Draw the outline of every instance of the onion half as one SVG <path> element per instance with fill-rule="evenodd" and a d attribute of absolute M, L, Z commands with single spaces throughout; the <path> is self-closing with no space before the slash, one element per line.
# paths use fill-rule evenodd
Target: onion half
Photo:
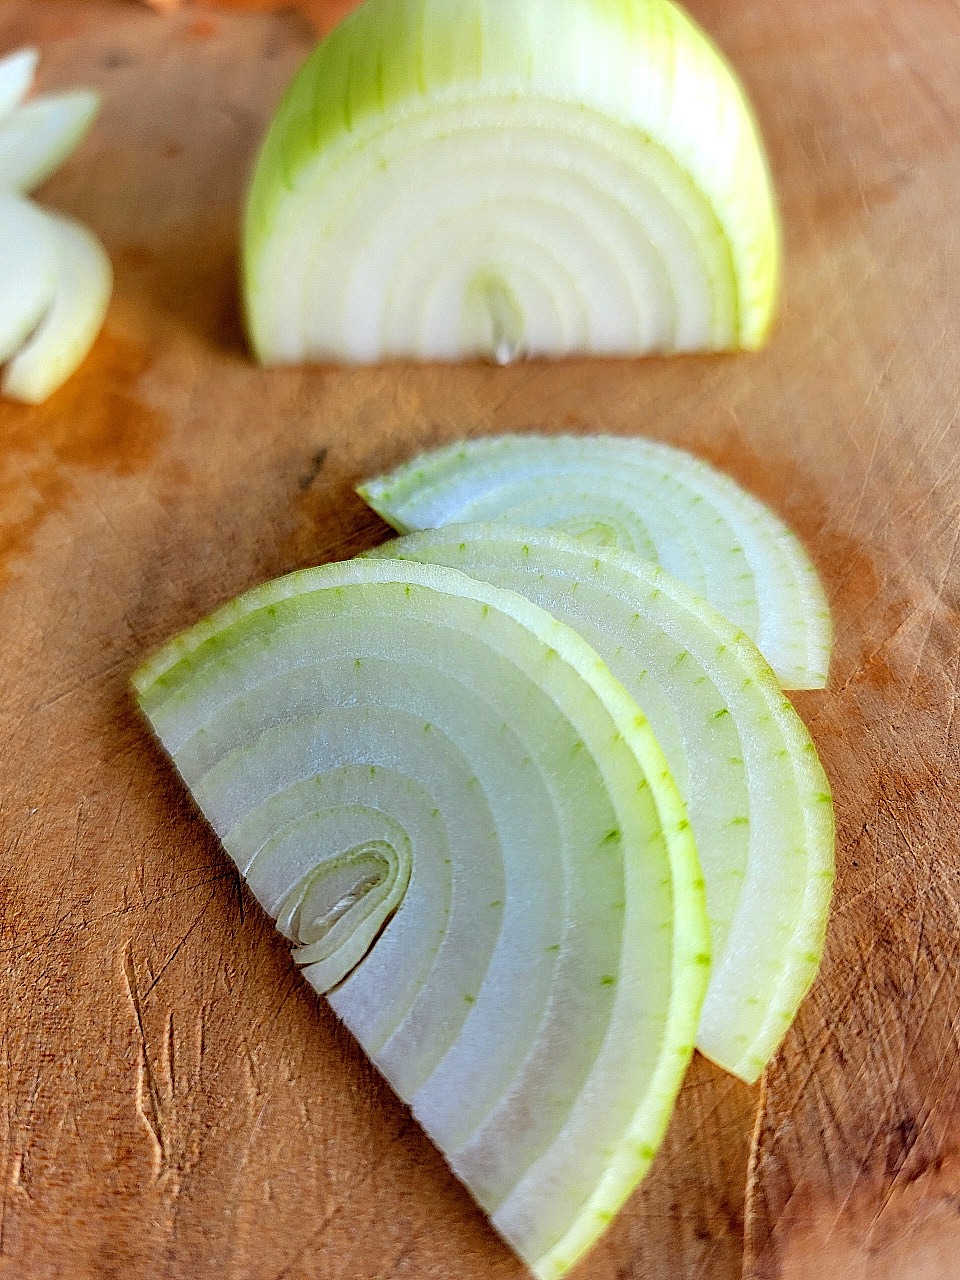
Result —
<path fill-rule="evenodd" d="M 403 356 L 446 360 L 479 354 L 504 362 L 520 355 L 625 354 L 757 347 L 771 323 L 778 268 L 778 231 L 766 162 L 750 108 L 731 70 L 703 33 L 669 0 L 518 0 L 367 0 L 321 43 L 288 90 L 261 150 L 246 213 L 243 266 L 246 313 L 254 349 L 264 363 L 324 359 L 365 362 Z"/>

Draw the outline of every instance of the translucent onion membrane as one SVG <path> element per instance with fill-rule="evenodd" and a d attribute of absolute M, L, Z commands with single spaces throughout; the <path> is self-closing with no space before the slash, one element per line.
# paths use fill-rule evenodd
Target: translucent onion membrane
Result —
<path fill-rule="evenodd" d="M 705 878 L 714 962 L 696 1045 L 720 1065 L 750 1082 L 756 1079 L 781 1041 L 815 975 L 821 957 L 832 888 L 834 831 L 830 787 L 807 731 L 763 658 L 744 634 L 660 568 L 613 549 L 590 548 L 567 536 L 508 525 L 476 524 L 425 531 L 389 543 L 369 554 L 446 565 L 527 597 L 576 630 L 598 652 L 648 718 L 687 804 Z"/>
<path fill-rule="evenodd" d="M 32 48 L 25 48 L 0 58 L 0 122 L 20 103 L 26 95 L 33 81 L 39 57 L 37 50 Z"/>
<path fill-rule="evenodd" d="M 498 1229 L 539 1277 L 562 1276 L 604 1228 L 654 1156 L 693 1045 L 709 964 L 703 882 L 685 809 L 648 723 L 585 640 L 530 602 L 444 567 L 364 559 L 300 572 L 249 593 L 168 645 L 135 679 L 143 710 L 258 899 L 295 945 L 295 957 L 415 1114 Z"/>
<path fill-rule="evenodd" d="M 753 347 L 762 341 L 772 316 L 778 261 L 778 234 L 767 168 L 749 106 L 729 68 L 701 31 L 668 0 L 368 0 L 321 43 L 287 91 L 261 151 L 248 204 L 244 249 L 246 309 L 253 346 L 265 363 L 315 358 L 367 362 L 398 356 L 443 360 L 482 354 L 504 362 L 518 355 L 619 354 Z"/>
<path fill-rule="evenodd" d="M 45 399 L 75 371 L 90 349 L 102 325 L 112 287 L 112 273 L 108 255 L 92 233 L 73 220 L 46 212 L 18 196 L 0 192 L 0 362 L 9 360 L 0 383 L 4 395 L 36 404 Z"/>
<path fill-rule="evenodd" d="M 41 96 L 13 110 L 4 118 L 0 118 L 0 189 L 23 191 L 32 190 L 51 174 L 77 146 L 90 127 L 99 109 L 99 97 L 93 91 L 80 90 L 60 95 Z"/>
<path fill-rule="evenodd" d="M 467 521 L 500 520 L 569 532 L 591 543 L 615 546 L 659 563 L 745 632 L 756 644 L 786 689 L 821 688 L 827 683 L 832 633 L 829 609 L 819 577 L 801 543 L 777 516 L 726 476 L 684 451 L 648 440 L 596 436 L 574 437 L 529 435 L 488 438 L 438 449 L 358 487 L 359 494 L 399 532 Z"/>

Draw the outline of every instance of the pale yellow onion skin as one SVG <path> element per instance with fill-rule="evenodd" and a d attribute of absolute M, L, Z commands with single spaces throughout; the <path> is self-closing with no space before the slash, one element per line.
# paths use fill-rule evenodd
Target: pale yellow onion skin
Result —
<path fill-rule="evenodd" d="M 668 0 L 567 0 L 560 12 L 553 0 L 425 0 L 369 0 L 320 45 L 289 89 L 261 151 L 248 206 L 243 249 L 246 312 L 254 348 L 264 362 L 322 358 L 365 362 L 391 356 L 451 359 L 461 355 L 561 355 L 580 350 L 610 354 L 757 346 L 772 319 L 779 256 L 777 223 L 765 159 L 752 115 L 735 78 L 705 36 Z"/>

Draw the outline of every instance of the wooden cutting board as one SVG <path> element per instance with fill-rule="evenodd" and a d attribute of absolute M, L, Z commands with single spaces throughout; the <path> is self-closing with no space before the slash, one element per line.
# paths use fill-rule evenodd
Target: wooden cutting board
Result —
<path fill-rule="evenodd" d="M 398 1102 L 291 967 L 286 947 L 245 892 L 134 712 L 126 683 L 132 666 L 173 632 L 264 577 L 374 545 L 387 531 L 350 491 L 356 479 L 455 436 L 537 428 L 649 434 L 699 451 L 773 505 L 801 532 L 824 574 L 835 612 L 838 645 L 830 690 L 796 699 L 820 744 L 837 796 L 839 881 L 823 974 L 761 1090 L 749 1090 L 698 1059 L 653 1172 L 579 1276 L 596 1280 L 783 1280 L 946 1280 L 960 1276 L 960 719 L 955 717 L 960 653 L 958 402 L 960 331 L 960 9 L 942 2 L 699 0 L 692 8 L 738 64 L 759 109 L 781 195 L 788 253 L 782 314 L 768 349 L 754 356 L 631 363 L 262 371 L 247 359 L 235 291 L 238 210 L 257 139 L 310 38 L 298 20 L 188 9 L 166 20 L 130 4 L 8 0 L 0 6 L 0 49 L 39 43 L 43 86 L 98 85 L 105 100 L 95 132 L 41 195 L 91 224 L 111 250 L 117 282 L 106 328 L 85 368 L 42 409 L 0 403 L 0 732 L 0 941 L 2 980 L 0 1275 L 5 1280 L 350 1280 L 518 1278 L 522 1274 Z"/>

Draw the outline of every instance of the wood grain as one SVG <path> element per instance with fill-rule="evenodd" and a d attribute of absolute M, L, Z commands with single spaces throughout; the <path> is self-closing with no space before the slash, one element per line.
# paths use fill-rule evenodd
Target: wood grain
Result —
<path fill-rule="evenodd" d="M 799 529 L 823 570 L 837 618 L 837 657 L 830 691 L 800 698 L 835 785 L 840 830 L 838 898 L 823 975 L 765 1083 L 752 1153 L 755 1094 L 698 1059 L 653 1173 L 580 1275 L 591 1280 L 730 1280 L 741 1275 L 748 1156 L 745 1274 L 751 1279 L 930 1280 L 960 1276 L 958 727 L 956 721 L 960 491 L 955 433 L 960 374 L 958 10 L 946 4 L 701 0 L 691 7 L 734 57 L 759 108 L 782 198 L 788 254 L 782 317 L 760 356 L 551 366 L 258 371 L 247 359 L 236 309 L 236 214 L 258 137 L 311 36 L 296 18 L 187 10 L 167 19 L 125 3 L 9 0 L 0 9 L 0 48 L 40 42 L 44 85 L 97 84 L 106 104 L 96 130 L 41 195 L 87 221 L 109 246 L 118 279 L 106 329 L 84 370 L 40 410 L 0 403 L 0 727 L 5 745 L 1 813 L 0 1278 L 13 1280 L 110 1279 L 361 1280 L 521 1276 L 431 1147 L 329 1012 L 293 973 L 286 949 L 244 891 L 135 714 L 126 686 L 131 668 L 151 648 L 237 591 L 285 570 L 372 546 L 386 530 L 351 493 L 352 482 L 425 446 L 462 435 L 539 428 L 648 433 L 702 452 L 772 504 Z"/>

